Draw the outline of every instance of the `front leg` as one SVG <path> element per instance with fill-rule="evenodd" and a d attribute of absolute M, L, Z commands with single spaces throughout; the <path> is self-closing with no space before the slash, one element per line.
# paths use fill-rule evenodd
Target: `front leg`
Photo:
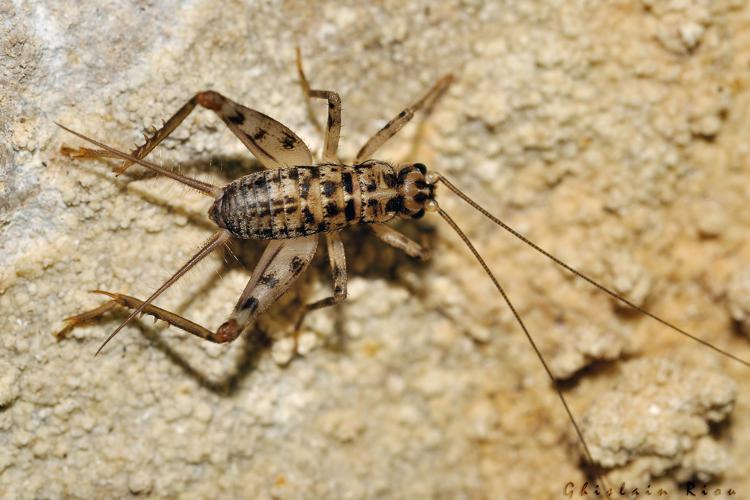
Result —
<path fill-rule="evenodd" d="M 368 159 L 371 159 L 373 154 L 406 125 L 413 117 L 415 113 L 421 109 L 425 109 L 429 112 L 438 99 L 446 92 L 453 79 L 452 75 L 448 74 L 436 82 L 433 86 L 423 97 L 413 104 L 400 112 L 397 116 L 392 119 L 364 144 L 356 156 L 355 163 L 359 164 Z"/>
<path fill-rule="evenodd" d="M 417 243 L 398 231 L 384 224 L 373 224 L 366 226 L 373 231 L 376 236 L 387 244 L 403 251 L 412 257 L 417 258 L 423 261 L 429 259 L 431 254 L 430 250 Z"/>

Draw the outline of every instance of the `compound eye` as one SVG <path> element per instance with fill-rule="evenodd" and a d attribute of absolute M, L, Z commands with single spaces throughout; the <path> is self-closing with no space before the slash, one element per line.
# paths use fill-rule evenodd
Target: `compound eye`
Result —
<path fill-rule="evenodd" d="M 423 164 L 421 163 L 417 163 L 412 166 L 420 171 L 422 175 L 425 175 L 427 172 L 427 167 Z"/>

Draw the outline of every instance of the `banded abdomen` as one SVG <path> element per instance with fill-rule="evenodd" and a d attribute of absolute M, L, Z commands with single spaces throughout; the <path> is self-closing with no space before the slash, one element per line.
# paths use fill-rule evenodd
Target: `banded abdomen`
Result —
<path fill-rule="evenodd" d="M 227 185 L 214 203 L 209 213 L 210 218 L 218 225 L 230 231 L 234 237 L 244 239 L 279 239 L 299 237 L 321 232 L 335 231 L 355 224 L 385 222 L 391 219 L 401 211 L 404 197 L 399 196 L 397 174 L 389 163 L 372 161 L 360 165 L 351 166 L 326 164 L 315 166 L 293 167 L 262 171 L 241 177 Z"/>

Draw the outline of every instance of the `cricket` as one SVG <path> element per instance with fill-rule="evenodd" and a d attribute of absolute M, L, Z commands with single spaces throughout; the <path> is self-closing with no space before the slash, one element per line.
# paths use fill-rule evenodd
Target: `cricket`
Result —
<path fill-rule="evenodd" d="M 351 163 L 341 163 L 337 153 L 342 124 L 341 99 L 335 91 L 312 89 L 304 72 L 299 48 L 296 67 L 306 98 L 327 100 L 327 114 L 321 158 L 316 162 L 308 146 L 292 130 L 267 115 L 244 106 L 212 90 L 198 92 L 141 145 L 129 154 L 58 124 L 62 128 L 99 149 L 62 147 L 62 152 L 71 158 L 123 160 L 115 172 L 119 175 L 135 164 L 200 192 L 213 200 L 207 214 L 217 228 L 208 241 L 178 270 L 145 300 L 119 293 L 97 290 L 109 299 L 99 307 L 65 319 L 65 326 L 57 335 L 61 338 L 78 326 L 119 308 L 131 311 L 98 348 L 98 354 L 128 324 L 146 313 L 199 338 L 216 343 L 229 343 L 252 330 L 256 319 L 296 282 L 310 264 L 318 248 L 320 236 L 324 236 L 334 289 L 330 297 L 304 305 L 294 326 L 295 341 L 307 313 L 341 303 L 347 296 L 347 271 L 345 249 L 339 232 L 353 225 L 365 225 L 377 238 L 417 259 L 428 260 L 431 251 L 387 224 L 397 219 L 419 219 L 428 214 L 437 214 L 460 238 L 492 282 L 530 344 L 552 384 L 574 430 L 585 459 L 601 485 L 607 485 L 603 472 L 596 465 L 578 422 L 541 351 L 503 286 L 457 222 L 439 206 L 437 195 L 440 188 L 456 196 L 504 230 L 566 270 L 636 312 L 646 316 L 677 333 L 749 368 L 749 362 L 700 338 L 640 306 L 556 257 L 489 212 L 444 176 L 419 163 L 394 164 L 376 159 L 377 152 L 422 110 L 431 109 L 447 91 L 454 77 L 449 74 L 438 80 L 421 98 L 395 115 L 361 147 Z M 229 318 L 214 331 L 184 317 L 154 305 L 156 299 L 208 255 L 232 240 L 259 240 L 268 242 Z M 197 106 L 214 112 L 265 168 L 224 185 L 218 186 L 187 177 L 145 159 Z"/>

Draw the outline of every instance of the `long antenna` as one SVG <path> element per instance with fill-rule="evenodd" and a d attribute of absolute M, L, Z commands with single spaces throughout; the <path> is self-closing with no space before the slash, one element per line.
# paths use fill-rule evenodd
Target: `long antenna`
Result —
<path fill-rule="evenodd" d="M 73 130 L 55 121 L 58 126 L 72 134 L 105 150 L 110 156 L 133 162 L 145 167 L 151 170 L 178 181 L 212 197 L 218 196 L 221 192 L 221 188 L 187 177 L 181 175 L 159 166 L 153 163 L 136 157 L 118 150 Z"/>
<path fill-rule="evenodd" d="M 594 461 L 578 424 L 570 409 L 568 404 L 540 350 L 524 323 L 509 297 L 477 250 L 465 234 L 450 216 L 438 206 L 437 212 L 451 227 L 458 235 L 473 254 L 505 301 L 524 333 L 552 383 L 559 398 L 573 426 L 584 451 L 587 461 L 593 469 L 596 477 L 603 485 L 606 490 L 608 486 L 600 473 L 599 467 Z"/>
<path fill-rule="evenodd" d="M 610 296 L 667 327 L 729 358 L 750 368 L 750 362 L 742 359 L 690 333 L 668 321 L 635 304 L 623 296 L 615 292 L 581 272 L 572 267 L 539 246 L 498 218 L 493 215 L 469 197 L 441 175 L 437 178 L 458 196 L 493 222 L 557 264 Z"/>

